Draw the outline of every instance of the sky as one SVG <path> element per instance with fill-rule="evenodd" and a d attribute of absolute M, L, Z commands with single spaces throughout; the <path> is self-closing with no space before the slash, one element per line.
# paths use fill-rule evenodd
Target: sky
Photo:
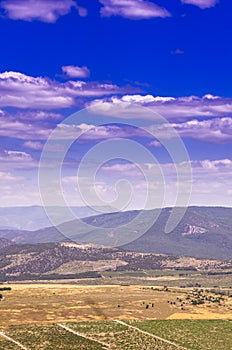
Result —
<path fill-rule="evenodd" d="M 55 205 L 82 206 L 112 206 L 121 210 L 180 205 L 210 205 L 231 206 L 232 185 L 232 94 L 231 90 L 232 74 L 232 4 L 230 0 L 56 0 L 0 0 L 0 23 L 1 43 L 0 66 L 0 174 L 1 206 Z"/>

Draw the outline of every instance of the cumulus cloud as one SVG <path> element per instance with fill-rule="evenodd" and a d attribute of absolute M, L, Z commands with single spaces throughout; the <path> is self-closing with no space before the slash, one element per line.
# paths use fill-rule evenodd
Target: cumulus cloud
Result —
<path fill-rule="evenodd" d="M 210 8 L 215 6 L 218 2 L 218 0 L 181 0 L 183 4 L 189 4 L 197 6 L 202 9 Z"/>
<path fill-rule="evenodd" d="M 18 20 L 31 21 L 36 20 L 49 23 L 53 23 L 57 21 L 58 18 L 67 14 L 74 8 L 77 10 L 80 16 L 87 16 L 87 10 L 77 5 L 76 1 L 72 0 L 5 0 L 1 2 L 0 7 L 7 17 L 14 20 Z"/>
<path fill-rule="evenodd" d="M 62 70 L 68 77 L 75 78 L 85 78 L 89 77 L 90 73 L 90 70 L 85 66 L 80 67 L 76 66 L 72 66 L 71 65 L 67 66 L 63 66 L 62 69 Z"/>
<path fill-rule="evenodd" d="M 120 16 L 125 18 L 137 20 L 144 19 L 148 19 L 158 17 L 164 18 L 166 17 L 170 17 L 171 15 L 166 9 L 161 7 L 157 5 L 152 2 L 143 0 L 99 0 L 103 6 L 100 11 L 102 16 L 105 17 L 116 16 Z"/>
<path fill-rule="evenodd" d="M 111 97 L 103 99 L 97 99 L 88 104 L 94 113 L 94 111 L 110 115 L 111 113 L 115 113 L 122 118 L 128 118 L 128 114 L 123 112 L 123 108 L 127 113 L 126 104 L 129 103 L 140 106 L 147 107 L 151 110 L 162 115 L 169 120 L 178 120 L 189 119 L 193 117 L 203 118 L 231 116 L 232 110 L 232 98 L 227 98 L 211 95 L 213 94 L 207 94 L 202 97 L 194 96 L 180 97 L 176 98 L 172 97 L 166 97 L 147 95 L 125 95 L 121 97 Z M 147 113 L 147 118 L 152 118 L 152 113 Z M 141 114 L 141 111 L 138 107 L 137 113 Z M 136 107 L 133 114 L 136 115 Z M 144 113 L 144 118 L 146 118 L 146 113 Z"/>
<path fill-rule="evenodd" d="M 116 85 L 107 83 L 76 81 L 70 80 L 64 83 L 41 77 L 33 77 L 17 72 L 8 72 L 0 73 L 0 107 L 12 107 L 38 109 L 54 109 L 71 107 L 77 105 L 77 98 L 84 97 L 88 98 L 89 97 L 109 95 L 116 94 L 122 94 L 129 90 L 134 90 L 129 87 L 122 88 Z"/>

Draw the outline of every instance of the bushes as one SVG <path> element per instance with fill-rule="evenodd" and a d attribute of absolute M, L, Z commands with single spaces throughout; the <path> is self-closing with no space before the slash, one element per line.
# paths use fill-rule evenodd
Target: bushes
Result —
<path fill-rule="evenodd" d="M 0 291 L 10 291 L 13 289 L 10 287 L 0 287 Z"/>

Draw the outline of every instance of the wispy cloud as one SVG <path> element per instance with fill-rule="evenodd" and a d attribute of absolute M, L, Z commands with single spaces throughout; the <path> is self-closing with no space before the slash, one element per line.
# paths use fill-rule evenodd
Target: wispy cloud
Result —
<path fill-rule="evenodd" d="M 224 143 L 232 143 L 232 118 L 226 117 L 224 118 L 215 118 L 204 120 L 200 120 L 195 119 L 180 123 L 171 123 L 163 124 L 159 126 L 155 125 L 150 125 L 147 129 L 154 133 L 163 140 L 167 139 L 171 139 L 174 135 L 169 132 L 174 128 L 181 137 L 193 139 L 217 144 Z"/>
<path fill-rule="evenodd" d="M 24 140 L 46 140 L 49 136 L 52 130 L 51 124 L 50 126 L 48 126 L 44 125 L 31 122 L 31 123 L 25 122 L 27 121 L 22 121 L 18 120 L 12 116 L 7 115 L 6 117 L 1 117 L 0 120 L 0 136 L 14 138 Z"/>
<path fill-rule="evenodd" d="M 84 97 L 88 98 L 89 97 L 109 95 L 116 94 L 122 94 L 129 90 L 137 90 L 130 87 L 122 87 L 109 83 L 94 82 L 74 81 L 70 80 L 64 83 L 42 77 L 33 77 L 17 72 L 8 72 L 0 73 L 0 107 L 12 107 L 38 109 L 54 109 L 71 107 L 77 105 L 77 98 Z"/>
<path fill-rule="evenodd" d="M 190 138 L 212 143 L 228 143 L 232 142 L 232 118 L 214 118 L 210 120 L 193 120 L 182 123 L 174 123 L 164 124 L 158 127 L 152 125 L 147 128 L 148 132 L 143 131 L 145 130 L 131 127 L 122 127 L 114 125 L 90 127 L 89 131 L 82 125 L 60 125 L 57 129 L 55 136 L 54 136 L 56 140 L 76 139 L 81 134 L 83 135 L 79 139 L 79 143 L 87 142 L 96 140 L 105 140 L 119 137 L 120 138 L 143 138 L 148 140 L 153 138 L 151 134 L 149 134 L 149 127 L 151 132 L 155 131 L 157 136 L 164 140 L 173 137 L 173 135 L 169 135 L 168 130 L 174 127 L 181 137 Z M 46 140 L 53 128 L 47 129 L 44 127 L 36 125 L 28 129 L 25 124 L 18 125 L 15 130 L 13 123 L 11 129 L 0 130 L 0 135 L 7 136 L 7 135 L 21 139 L 28 140 Z M 161 147 L 162 145 L 159 141 L 153 140 L 148 143 L 148 147 Z"/>
<path fill-rule="evenodd" d="M 63 65 L 62 70 L 68 77 L 75 78 L 85 78 L 89 77 L 90 74 L 90 70 L 85 66 L 80 67 L 76 66 L 68 65 L 70 66 L 64 66 Z"/>
<path fill-rule="evenodd" d="M 78 125 L 64 124 L 55 125 L 52 123 L 44 123 L 21 121 L 16 119 L 12 116 L 0 117 L 0 136 L 5 137 L 9 137 L 24 140 L 24 147 L 38 150 L 42 148 L 41 141 L 46 141 L 56 126 L 56 131 L 53 137 L 56 141 L 63 140 L 78 139 L 79 144 L 93 141 L 104 140 L 115 138 L 124 138 L 145 139 L 147 147 L 161 147 L 162 145 L 158 140 L 154 140 L 152 134 L 154 134 L 162 140 L 168 139 L 175 136 L 168 132 L 174 128 L 180 136 L 185 138 L 189 138 L 206 142 L 215 143 L 228 143 L 232 142 L 232 117 L 211 118 L 204 120 L 193 119 L 182 122 L 175 122 L 165 123 L 158 125 L 151 122 L 150 126 L 146 127 L 147 132 L 142 128 L 138 128 L 128 125 L 108 125 L 96 126 L 82 123 Z"/>
<path fill-rule="evenodd" d="M 57 127 L 55 134 L 53 134 L 53 138 L 57 140 L 63 140 L 76 139 L 78 136 L 78 142 L 82 143 L 91 141 L 106 140 L 114 138 L 126 138 L 131 137 L 129 138 L 144 137 L 149 137 L 145 130 L 137 128 L 131 126 L 109 125 L 103 125 L 97 126 L 83 123 L 79 125 L 61 124 Z"/>
<path fill-rule="evenodd" d="M 191 166 L 192 170 L 192 176 L 190 180 L 192 183 L 192 191 L 189 205 L 198 204 L 209 205 L 209 200 L 213 203 L 219 205 L 231 205 L 231 194 L 230 190 L 232 183 L 231 179 L 232 169 L 232 160 L 227 158 L 220 159 L 206 159 L 198 161 L 183 162 L 178 164 L 170 163 L 142 163 L 142 160 L 139 164 L 125 163 L 116 163 L 103 166 L 98 172 L 102 175 L 101 180 L 105 179 L 106 184 L 112 188 L 121 179 L 127 179 L 131 185 L 132 195 L 136 197 L 133 203 L 135 208 L 139 208 L 145 197 L 148 185 L 150 190 L 154 191 L 154 200 L 153 207 L 156 202 L 157 194 L 162 192 L 162 185 L 165 189 L 164 204 L 166 206 L 174 205 L 176 200 L 175 196 L 179 187 L 186 186 L 183 181 L 178 180 L 176 170 L 176 166 L 184 172 L 186 167 Z M 152 176 L 144 177 L 140 169 L 145 169 L 146 175 L 152 174 Z M 85 185 L 87 189 L 90 184 L 86 183 Z M 159 176 L 161 169 L 163 177 Z M 75 184 L 77 184 L 77 178 L 75 178 Z M 104 195 L 100 189 L 100 194 Z M 150 181 L 147 180 L 149 177 Z"/>
<path fill-rule="evenodd" d="M 42 150 L 43 148 L 43 143 L 42 143 L 38 141 L 26 141 L 25 143 L 24 141 L 23 147 L 28 148 L 34 150 Z"/>
<path fill-rule="evenodd" d="M 4 13 L 7 17 L 14 20 L 18 20 L 31 21 L 36 20 L 49 23 L 53 23 L 57 21 L 58 18 L 67 14 L 74 8 L 77 10 L 80 16 L 87 16 L 87 10 L 77 5 L 76 1 L 70 0 L 9 0 L 1 1 L 0 7 Z"/>
<path fill-rule="evenodd" d="M 183 55 L 185 52 L 182 50 L 178 48 L 172 51 L 171 52 L 172 55 Z"/>
<path fill-rule="evenodd" d="M 172 125 L 178 132 L 182 137 L 187 137 L 198 140 L 210 142 L 215 143 L 221 143 L 232 142 L 232 118 L 226 117 L 228 118 L 217 118 L 206 120 L 201 121 L 195 120 L 188 121 L 184 123 L 172 124 Z"/>
<path fill-rule="evenodd" d="M 154 147 L 158 148 L 162 147 L 162 145 L 159 141 L 155 140 L 152 141 L 147 144 L 148 147 Z"/>
<path fill-rule="evenodd" d="M 181 0 L 183 4 L 189 4 L 197 6 L 202 9 L 210 8 L 215 6 L 218 2 L 218 0 Z"/>
<path fill-rule="evenodd" d="M 64 117 L 63 115 L 59 113 L 55 113 L 50 111 L 30 111 L 26 110 L 28 111 L 18 111 L 18 112 L 14 114 L 14 118 L 18 120 L 22 120 L 24 121 L 29 120 L 33 122 L 36 121 L 40 122 L 41 121 L 53 120 L 56 121 L 62 120 Z M 5 113 L 5 116 L 7 116 L 7 113 Z"/>
<path fill-rule="evenodd" d="M 158 17 L 164 18 L 166 17 L 170 17 L 171 15 L 166 9 L 161 7 L 157 5 L 152 2 L 143 0 L 99 0 L 101 4 L 105 5 L 101 9 L 101 15 L 104 17 L 116 16 L 120 16 L 125 18 L 137 20 L 144 19 L 148 19 Z"/>
<path fill-rule="evenodd" d="M 129 136 L 132 137 L 142 137 L 146 135 L 145 131 L 128 126 L 124 127 L 113 125 L 107 125 L 97 126 L 83 123 L 78 125 L 66 124 L 62 124 L 55 125 L 51 123 L 40 123 L 31 121 L 31 123 L 22 120 L 18 120 L 14 116 L 8 115 L 5 117 L 0 117 L 0 136 L 4 137 L 8 137 L 25 140 L 24 147 L 38 149 L 41 145 L 39 141 L 47 140 L 49 136 L 56 126 L 56 131 L 53 137 L 56 140 L 65 140 L 76 139 L 80 134 L 79 142 L 86 142 L 90 141 L 111 139 L 113 137 L 118 137 L 125 138 Z"/>
<path fill-rule="evenodd" d="M 154 163 L 142 163 L 137 164 L 129 163 L 117 163 L 109 165 L 109 164 L 102 167 L 101 170 L 113 176 L 119 173 L 124 176 L 126 174 L 132 178 L 136 177 L 141 177 L 141 169 L 145 169 L 147 174 L 151 171 L 153 175 L 154 174 L 158 174 L 161 168 L 163 173 L 170 179 L 176 180 L 176 164 L 183 169 L 183 172 L 186 165 L 190 165 L 196 178 L 200 175 L 211 174 L 211 177 L 215 178 L 216 175 L 222 173 L 220 174 L 228 175 L 232 173 L 232 160 L 227 158 L 211 160 L 210 159 L 196 160 L 187 162 L 177 163 L 162 163 L 158 164 Z"/>
<path fill-rule="evenodd" d="M 1 171 L 17 169 L 25 169 L 37 167 L 37 164 L 33 159 L 31 155 L 25 152 L 23 152 L 12 150 L 5 150 L 0 152 L 0 167 Z"/>
<path fill-rule="evenodd" d="M 0 171 L 0 181 L 2 186 L 2 182 L 5 182 L 5 180 L 8 184 L 8 181 L 18 181 L 20 179 L 21 181 L 22 177 L 19 177 L 15 176 L 9 172 L 4 172 Z"/>

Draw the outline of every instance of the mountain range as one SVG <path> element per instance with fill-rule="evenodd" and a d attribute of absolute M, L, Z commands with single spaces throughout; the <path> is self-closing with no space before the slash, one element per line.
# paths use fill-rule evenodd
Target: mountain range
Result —
<path fill-rule="evenodd" d="M 80 220 L 75 220 L 63 223 L 55 227 L 48 227 L 33 231 L 9 229 L 7 230 L 0 230 L 0 237 L 22 244 L 31 244 L 55 242 L 73 242 L 98 244 L 111 247 L 116 246 L 121 246 L 124 250 L 145 253 L 166 254 L 176 256 L 191 256 L 197 258 L 217 259 L 222 260 L 232 259 L 232 208 L 218 207 L 189 207 L 182 219 L 173 231 L 169 233 L 165 233 L 165 227 L 170 214 L 171 208 L 163 208 L 158 218 L 146 232 L 143 232 L 147 221 L 151 220 L 157 214 L 157 210 L 145 211 L 139 220 L 133 220 L 142 212 L 138 211 L 116 212 L 87 217 Z M 117 243 L 123 242 L 122 236 L 125 239 L 126 243 L 122 245 Z M 25 228 L 27 224 L 25 221 Z"/>

